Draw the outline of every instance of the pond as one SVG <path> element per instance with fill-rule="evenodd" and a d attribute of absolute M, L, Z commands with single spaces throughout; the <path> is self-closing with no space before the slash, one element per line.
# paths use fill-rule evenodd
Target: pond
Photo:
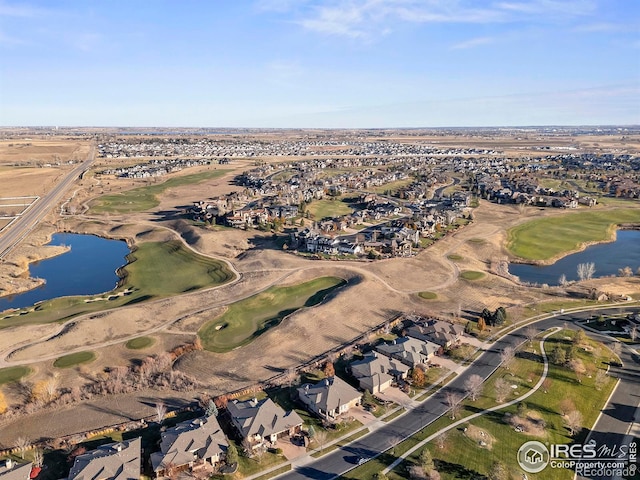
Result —
<path fill-rule="evenodd" d="M 40 287 L 23 293 L 0 298 L 0 311 L 12 308 L 20 308 L 32 305 L 40 301 L 64 296 L 81 295 L 93 295 L 106 292 L 115 288 L 119 279 L 116 270 L 127 263 L 126 257 L 130 251 L 125 241 L 111 240 L 91 235 L 62 233 L 64 234 L 54 234 L 49 245 L 65 245 L 71 248 L 67 253 L 31 264 L 29 268 L 30 276 L 45 279 L 46 283 Z"/>
<path fill-rule="evenodd" d="M 543 266 L 537 266 L 521 264 L 509 264 L 509 273 L 519 277 L 522 282 L 555 285 L 559 285 L 559 279 L 563 273 L 569 281 L 578 280 L 577 269 L 578 264 L 592 262 L 596 265 L 594 277 L 617 275 L 620 268 L 631 267 L 634 273 L 640 268 L 640 230 L 618 230 L 616 241 L 608 243 L 590 246 L 583 251 L 564 257 L 551 265 Z"/>

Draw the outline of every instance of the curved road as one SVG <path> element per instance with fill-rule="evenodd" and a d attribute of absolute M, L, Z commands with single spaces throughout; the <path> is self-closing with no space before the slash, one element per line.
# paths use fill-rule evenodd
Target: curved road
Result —
<path fill-rule="evenodd" d="M 35 202 L 31 208 L 22 216 L 14 222 L 0 238 L 0 259 L 4 258 L 17 244 L 25 238 L 60 200 L 67 189 L 84 173 L 89 169 L 95 158 L 95 145 L 92 145 L 87 159 L 76 167 L 59 183 L 48 193 Z"/>
<path fill-rule="evenodd" d="M 527 341 L 520 328 L 507 334 L 498 340 L 462 373 L 446 386 L 424 401 L 421 405 L 366 436 L 322 457 L 313 463 L 302 466 L 277 478 L 290 480 L 309 479 L 327 480 L 337 478 L 354 468 L 353 458 L 358 457 L 373 458 L 397 443 L 399 438 L 405 439 L 435 421 L 447 412 L 446 393 L 452 391 L 465 396 L 464 383 L 472 375 L 476 374 L 486 378 L 500 365 L 500 353 L 506 346 L 516 346 Z M 640 366 L 636 360 L 632 365 L 627 365 L 624 369 L 612 367 L 610 375 L 620 377 L 620 383 L 604 411 L 607 411 L 612 404 L 622 417 L 619 425 L 607 424 L 605 427 L 607 434 L 617 435 L 626 433 L 627 423 L 623 432 L 615 432 L 624 426 L 625 419 L 633 417 L 637 403 L 638 382 L 640 381 Z M 540 331 L 563 325 L 563 323 L 589 318 L 593 315 L 592 310 L 581 312 L 569 313 L 537 321 L 534 326 Z M 614 314 L 622 310 L 640 312 L 640 307 L 621 307 L 598 308 L 599 312 Z M 636 394 L 629 394 L 635 390 Z M 610 339 L 609 343 L 615 342 Z"/>

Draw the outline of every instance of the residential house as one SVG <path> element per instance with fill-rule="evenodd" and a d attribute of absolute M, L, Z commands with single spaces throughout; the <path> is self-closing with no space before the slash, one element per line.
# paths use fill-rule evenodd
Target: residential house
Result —
<path fill-rule="evenodd" d="M 153 470 L 157 477 L 166 476 L 168 466 L 172 466 L 179 471 L 187 470 L 192 471 L 208 462 L 212 465 L 219 462 L 226 452 L 228 445 L 227 440 L 215 416 L 207 416 L 179 423 L 174 427 L 168 429 L 161 433 L 160 452 L 151 453 L 151 462 Z"/>
<path fill-rule="evenodd" d="M 375 348 L 377 352 L 399 361 L 412 368 L 420 364 L 425 364 L 439 351 L 439 346 L 427 340 L 418 339 L 410 337 L 400 337 L 387 344 L 380 345 Z"/>
<path fill-rule="evenodd" d="M 68 480 L 139 480 L 141 471 L 141 437 L 130 440 L 103 445 L 92 451 L 76 457 L 69 474 Z"/>
<path fill-rule="evenodd" d="M 352 375 L 358 380 L 360 388 L 368 391 L 374 394 L 381 392 L 390 387 L 394 380 L 405 379 L 410 367 L 399 361 L 374 351 L 366 354 L 362 360 L 356 361 L 350 364 L 350 370 Z"/>
<path fill-rule="evenodd" d="M 298 395 L 300 400 L 313 412 L 322 418 L 329 420 L 334 420 L 339 416 L 349 411 L 349 409 L 359 404 L 363 394 L 335 375 L 324 379 L 315 384 L 305 384 L 298 388 Z"/>
<path fill-rule="evenodd" d="M 422 323 L 416 323 L 406 329 L 406 335 L 417 339 L 434 343 L 445 348 L 457 343 L 461 339 L 465 329 L 461 325 L 433 319 Z"/>
<path fill-rule="evenodd" d="M 256 398 L 245 401 L 233 400 L 227 404 L 227 409 L 233 424 L 243 438 L 255 444 L 260 444 L 264 441 L 275 443 L 279 437 L 296 434 L 301 428 L 303 421 L 295 411 L 286 412 L 269 398 L 258 401 Z"/>
<path fill-rule="evenodd" d="M 32 469 L 32 463 L 19 464 L 8 458 L 0 468 L 0 480 L 29 480 Z"/>

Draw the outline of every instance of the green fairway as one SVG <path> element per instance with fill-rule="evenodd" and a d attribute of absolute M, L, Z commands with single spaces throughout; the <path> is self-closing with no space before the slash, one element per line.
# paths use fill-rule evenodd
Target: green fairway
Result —
<path fill-rule="evenodd" d="M 155 343 L 155 339 L 150 337 L 142 336 L 143 337 L 138 337 L 130 340 L 126 342 L 125 347 L 129 349 L 136 350 L 144 349 L 150 347 Z"/>
<path fill-rule="evenodd" d="M 456 254 L 451 254 L 447 256 L 448 259 L 452 261 L 460 261 L 464 259 L 465 258 L 460 255 Z"/>
<path fill-rule="evenodd" d="M 312 217 L 317 220 L 329 217 L 335 217 L 350 214 L 353 210 L 348 204 L 338 199 L 333 200 L 318 200 L 311 203 L 307 206 L 307 210 Z"/>
<path fill-rule="evenodd" d="M 96 356 L 94 352 L 88 351 L 83 351 L 59 357 L 59 358 L 54 361 L 53 366 L 57 368 L 69 368 L 81 364 L 89 363 L 95 360 Z"/>
<path fill-rule="evenodd" d="M 161 183 L 135 188 L 131 190 L 120 193 L 108 195 L 104 195 L 92 201 L 90 205 L 90 213 L 126 213 L 146 211 L 159 205 L 159 201 L 157 197 L 167 189 L 201 182 L 207 180 L 218 178 L 224 175 L 229 170 L 215 170 L 194 174 L 175 177 Z"/>
<path fill-rule="evenodd" d="M 0 385 L 17 381 L 31 373 L 31 369 L 27 367 L 23 366 L 16 366 L 14 367 L 9 367 L 0 369 Z"/>
<path fill-rule="evenodd" d="M 230 305 L 224 314 L 206 323 L 198 333 L 206 350 L 217 352 L 226 352 L 250 342 L 255 338 L 281 322 L 284 317 L 303 307 L 308 307 L 321 303 L 330 292 L 347 283 L 342 279 L 335 277 L 322 277 L 301 284 L 284 287 L 272 287 L 263 292 Z"/>
<path fill-rule="evenodd" d="M 437 298 L 437 294 L 433 292 L 428 291 L 418 292 L 418 296 L 423 299 L 428 300 L 436 299 Z"/>
<path fill-rule="evenodd" d="M 597 211 L 591 210 L 582 212 L 570 213 L 560 216 L 536 219 L 513 228 L 508 231 L 508 237 L 507 248 L 515 255 L 526 260 L 548 260 L 563 254 L 576 250 L 584 243 L 605 241 L 611 238 L 611 234 L 616 225 L 631 223 L 640 223 L 640 209 L 628 209 L 604 210 Z"/>
<path fill-rule="evenodd" d="M 486 276 L 483 272 L 466 270 L 468 271 L 462 271 L 460 274 L 460 278 L 464 278 L 463 279 L 472 281 L 481 279 L 482 278 Z"/>
<path fill-rule="evenodd" d="M 149 242 L 140 244 L 129 256 L 130 262 L 124 269 L 125 276 L 122 286 L 115 290 L 99 296 L 85 297 L 65 297 L 42 302 L 34 308 L 30 307 L 22 310 L 22 314 L 17 315 L 9 314 L 0 319 L 0 329 L 16 325 L 48 323 L 68 319 L 81 314 L 99 311 L 193 291 L 226 283 L 234 278 L 234 274 L 224 262 L 200 255 L 187 248 L 178 240 L 166 242 Z"/>

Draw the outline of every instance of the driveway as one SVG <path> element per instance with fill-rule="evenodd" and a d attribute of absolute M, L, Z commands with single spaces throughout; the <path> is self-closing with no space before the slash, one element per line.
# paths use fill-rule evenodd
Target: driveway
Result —
<path fill-rule="evenodd" d="M 306 455 L 306 448 L 302 445 L 297 445 L 291 442 L 291 438 L 287 436 L 278 439 L 276 443 L 276 447 L 282 449 L 283 454 L 288 460 L 292 460 L 300 457 Z"/>
<path fill-rule="evenodd" d="M 385 401 L 389 401 L 407 407 L 411 406 L 413 401 L 409 396 L 396 387 L 390 387 L 381 392 L 377 393 L 375 396 Z"/>
<path fill-rule="evenodd" d="M 365 409 L 360 406 L 357 406 L 350 409 L 347 416 L 351 417 L 360 422 L 364 425 L 369 425 L 377 420 L 375 416 L 370 412 L 366 411 Z"/>

